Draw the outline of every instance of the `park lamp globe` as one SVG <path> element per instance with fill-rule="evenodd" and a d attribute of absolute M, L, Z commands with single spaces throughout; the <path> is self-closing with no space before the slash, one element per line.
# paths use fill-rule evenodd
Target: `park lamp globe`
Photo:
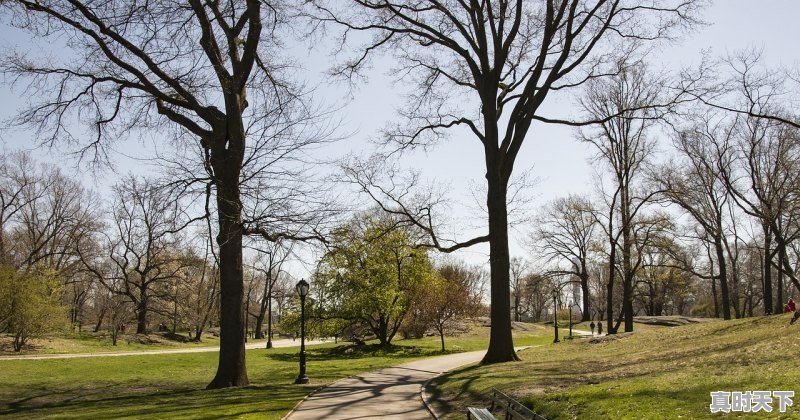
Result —
<path fill-rule="evenodd" d="M 307 282 L 303 279 L 301 279 L 296 285 L 296 291 L 299 296 L 304 298 L 308 295 L 309 287 L 309 283 Z"/>

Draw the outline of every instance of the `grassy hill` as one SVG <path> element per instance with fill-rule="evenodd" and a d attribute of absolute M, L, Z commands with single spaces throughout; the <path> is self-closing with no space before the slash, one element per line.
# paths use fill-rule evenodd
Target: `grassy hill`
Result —
<path fill-rule="evenodd" d="M 573 419 L 629 418 L 633 419 L 718 418 L 720 414 L 711 415 L 709 408 L 711 391 L 791 390 L 797 393 L 795 407 L 790 407 L 782 416 L 778 411 L 776 398 L 773 413 L 748 414 L 760 418 L 800 418 L 800 358 L 800 324 L 789 326 L 790 315 L 727 321 L 720 321 L 675 327 L 643 328 L 629 335 L 601 340 L 575 340 L 535 347 L 520 353 L 523 362 L 468 367 L 436 380 L 430 385 L 430 391 L 444 401 L 441 411 L 450 413 L 449 418 L 463 418 L 466 406 L 488 405 L 489 390 L 494 387 L 507 392 L 549 419 Z"/>
<path fill-rule="evenodd" d="M 0 357 L 25 355 L 111 352 L 136 351 L 205 347 L 219 347 L 219 338 L 210 334 L 204 335 L 202 342 L 191 341 L 185 336 L 175 335 L 167 333 L 152 333 L 148 335 L 138 334 L 128 334 L 120 335 L 116 346 L 112 345 L 112 339 L 107 331 L 96 333 L 87 332 L 55 334 L 45 337 L 30 339 L 19 353 L 13 351 L 12 344 L 12 337 L 8 335 L 0 335 Z"/>

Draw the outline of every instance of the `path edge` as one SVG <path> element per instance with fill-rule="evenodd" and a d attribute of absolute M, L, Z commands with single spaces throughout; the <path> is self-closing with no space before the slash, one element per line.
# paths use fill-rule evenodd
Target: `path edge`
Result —
<path fill-rule="evenodd" d="M 435 420 L 439 420 L 441 418 L 438 413 L 437 414 L 433 407 L 433 404 L 430 403 L 428 395 L 428 387 L 432 381 L 440 377 L 453 372 L 454 370 L 462 368 L 467 365 L 471 365 L 473 363 L 467 363 L 450 370 L 442 372 L 430 378 L 423 383 L 420 387 L 420 397 L 424 406 L 431 415 Z M 515 349 L 516 352 L 520 352 L 528 349 L 532 347 L 539 347 L 537 346 L 521 346 Z"/>
<path fill-rule="evenodd" d="M 452 372 L 450 371 L 439 373 L 439 374 L 425 381 L 420 387 L 420 397 L 425 407 L 431 415 L 435 420 L 439 420 L 440 418 L 433 408 L 432 403 L 431 405 L 427 396 L 429 393 L 427 389 L 429 385 L 433 380 L 438 378 L 446 374 Z"/>
<path fill-rule="evenodd" d="M 331 383 L 319 386 L 296 403 L 289 412 L 284 415 L 280 420 L 287 420 L 289 416 L 295 412 L 298 406 L 314 395 L 322 390 L 335 384 L 341 381 L 344 381 L 358 376 L 360 374 L 355 374 L 345 377 L 341 378 Z"/>

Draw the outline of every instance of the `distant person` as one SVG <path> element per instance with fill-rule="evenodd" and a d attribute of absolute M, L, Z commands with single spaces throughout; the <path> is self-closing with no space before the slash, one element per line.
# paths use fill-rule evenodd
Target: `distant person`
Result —
<path fill-rule="evenodd" d="M 796 305 L 795 301 L 791 298 L 790 297 L 786 305 L 788 310 L 786 311 L 789 312 L 795 312 L 796 310 Z"/>
<path fill-rule="evenodd" d="M 595 327 L 595 323 L 593 321 L 590 323 L 590 327 L 592 335 L 594 334 Z"/>
<path fill-rule="evenodd" d="M 602 328 L 602 322 L 599 322 L 597 325 L 597 327 L 598 335 L 602 335 L 603 326 Z"/>

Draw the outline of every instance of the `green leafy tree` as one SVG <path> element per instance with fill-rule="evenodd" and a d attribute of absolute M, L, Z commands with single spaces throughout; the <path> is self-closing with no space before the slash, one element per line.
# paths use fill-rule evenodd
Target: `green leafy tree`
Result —
<path fill-rule="evenodd" d="M 58 330 L 66 326 L 66 310 L 60 304 L 61 289 L 62 285 L 53 271 L 35 272 L 16 271 L 11 267 L 5 266 L 0 269 L 0 330 L 9 333 L 13 338 L 13 350 L 19 353 L 30 338 L 38 337 L 46 333 Z"/>
<path fill-rule="evenodd" d="M 476 313 L 479 307 L 475 302 L 466 283 L 461 278 L 448 278 L 441 275 L 431 277 L 430 281 L 426 282 L 419 287 L 418 299 L 415 300 L 415 307 L 419 308 L 420 317 L 425 323 L 435 329 L 440 336 L 441 344 L 441 351 L 445 352 L 445 334 L 449 327 L 461 317 L 468 316 Z"/>
<path fill-rule="evenodd" d="M 391 221 L 373 216 L 365 216 L 354 220 L 349 224 L 336 229 L 331 239 L 332 249 L 324 255 L 314 280 L 317 296 L 315 313 L 319 319 L 336 319 L 359 324 L 376 336 L 382 346 L 388 346 L 400 328 L 410 307 L 410 298 L 416 294 L 415 290 L 435 276 L 426 251 L 414 248 L 412 232 L 402 229 L 396 229 Z"/>

